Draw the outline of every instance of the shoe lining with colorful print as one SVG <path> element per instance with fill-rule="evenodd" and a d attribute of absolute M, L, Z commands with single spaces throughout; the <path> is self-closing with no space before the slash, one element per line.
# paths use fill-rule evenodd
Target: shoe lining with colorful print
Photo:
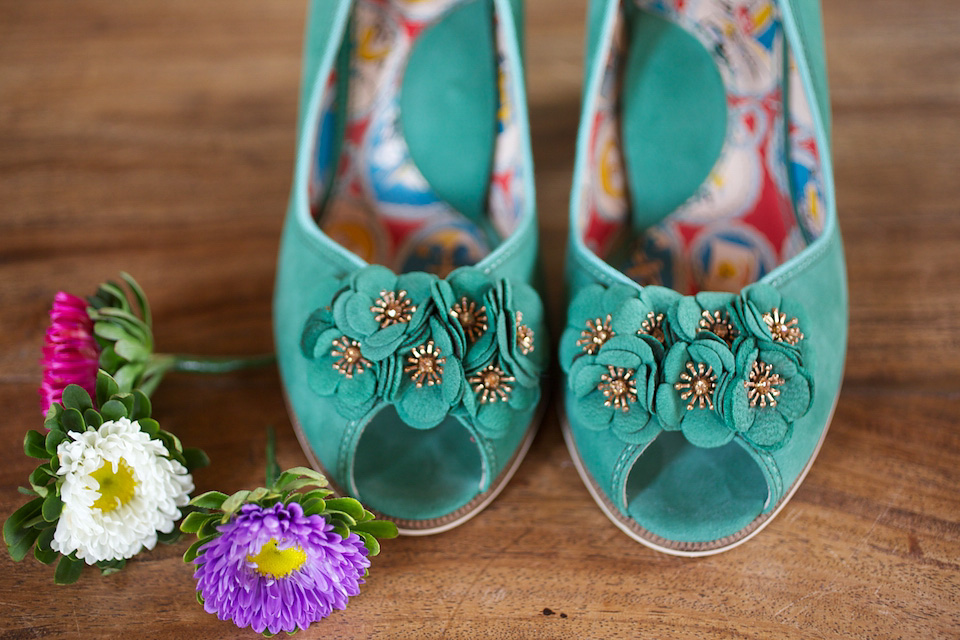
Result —
<path fill-rule="evenodd" d="M 608 55 L 589 144 L 589 168 L 585 173 L 580 228 L 586 246 L 641 284 L 667 286 L 687 295 L 701 290 L 738 291 L 797 254 L 823 232 L 823 190 L 810 101 L 804 93 L 792 55 L 785 51 L 783 29 L 773 0 L 636 0 L 637 7 L 621 7 Z M 623 142 L 623 77 L 633 20 L 642 19 L 645 14 L 668 20 L 695 37 L 711 56 L 720 73 L 726 94 L 726 137 L 715 163 L 701 186 L 677 208 L 657 222 L 639 228 L 630 221 L 636 195 L 625 165 Z M 784 125 L 785 107 L 789 114 L 789 125 Z"/>
<path fill-rule="evenodd" d="M 328 236 L 369 263 L 383 264 L 397 272 L 420 270 L 443 277 L 456 267 L 474 264 L 490 252 L 497 242 L 513 232 L 524 209 L 523 178 L 525 167 L 520 154 L 520 134 L 506 52 L 504 27 L 493 12 L 493 41 L 489 51 L 496 59 L 496 113 L 491 113 L 494 141 L 484 211 L 468 216 L 444 200 L 417 165 L 404 134 L 401 92 L 408 63 L 424 33 L 467 5 L 491 0 L 356 0 L 350 28 L 348 79 L 338 78 L 336 67 L 327 80 L 308 193 L 313 217 Z M 337 123 L 338 110 L 345 110 L 345 123 Z M 347 98 L 338 100 L 337 91 L 345 91 Z M 458 140 L 443 140 L 444 144 L 458 145 Z"/>

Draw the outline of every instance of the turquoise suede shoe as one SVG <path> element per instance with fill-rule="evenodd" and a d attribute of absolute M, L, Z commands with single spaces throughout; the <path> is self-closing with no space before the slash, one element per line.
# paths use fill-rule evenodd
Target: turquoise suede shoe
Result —
<path fill-rule="evenodd" d="M 626 534 L 655 549 L 677 555 L 706 555 L 729 549 L 754 536 L 780 511 L 802 482 L 823 442 L 841 386 L 847 334 L 847 292 L 843 249 L 836 217 L 829 134 L 830 124 L 819 3 L 782 0 L 599 0 L 591 3 L 586 86 L 572 193 L 568 271 L 572 299 L 558 357 L 565 374 L 565 438 L 579 472 L 601 508 Z"/>
<path fill-rule="evenodd" d="M 518 34 L 519 6 L 504 0 L 324 0 L 312 2 L 306 41 L 295 179 L 280 251 L 274 306 L 276 349 L 290 412 L 307 457 L 345 494 L 356 497 L 410 534 L 435 533 L 458 525 L 487 505 L 512 475 L 533 439 L 548 342 L 539 294 L 530 286 L 538 265 L 533 174 Z"/>

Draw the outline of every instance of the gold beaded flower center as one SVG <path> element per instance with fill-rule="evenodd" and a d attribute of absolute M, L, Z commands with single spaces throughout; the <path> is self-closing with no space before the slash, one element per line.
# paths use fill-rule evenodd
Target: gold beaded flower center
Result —
<path fill-rule="evenodd" d="M 358 341 L 350 339 L 346 335 L 332 341 L 331 357 L 337 358 L 332 367 L 347 378 L 352 378 L 354 374 L 361 374 L 371 365 L 370 361 L 363 357 Z"/>
<path fill-rule="evenodd" d="M 596 353 L 602 345 L 616 334 L 611 328 L 612 317 L 608 313 L 605 318 L 598 317 L 592 320 L 586 320 L 586 329 L 580 332 L 581 338 L 577 340 L 576 345 L 582 348 L 583 352 L 591 355 Z"/>
<path fill-rule="evenodd" d="M 534 351 L 534 331 L 526 325 L 522 324 L 523 318 L 522 312 L 517 312 L 516 317 L 516 339 L 517 347 L 523 355 L 528 355 Z"/>
<path fill-rule="evenodd" d="M 442 381 L 444 359 L 441 355 L 441 351 L 431 339 L 426 344 L 411 348 L 411 354 L 407 359 L 409 365 L 404 368 L 404 373 L 412 373 L 411 379 L 419 389 L 425 385 L 432 386 Z"/>
<path fill-rule="evenodd" d="M 630 410 L 630 404 L 638 401 L 636 382 L 634 378 L 635 370 L 619 367 L 608 366 L 608 372 L 602 375 L 597 388 L 605 397 L 604 405 L 626 412 Z"/>
<path fill-rule="evenodd" d="M 706 366 L 702 363 L 687 362 L 686 371 L 680 373 L 680 380 L 674 385 L 675 389 L 682 392 L 680 396 L 682 400 L 689 400 L 686 409 L 691 411 L 696 407 L 714 409 L 713 395 L 716 388 L 717 376 L 713 371 L 711 366 Z"/>
<path fill-rule="evenodd" d="M 513 388 L 509 383 L 515 382 L 515 378 L 507 374 L 497 366 L 491 364 L 469 378 L 468 382 L 473 388 L 475 393 L 480 394 L 480 402 L 484 404 L 507 400 Z"/>
<path fill-rule="evenodd" d="M 748 397 L 751 407 L 755 407 L 759 404 L 761 408 L 768 407 L 775 407 L 777 403 L 777 398 L 782 393 L 777 387 L 783 385 L 785 381 L 777 374 L 772 372 L 773 366 L 758 360 L 753 363 L 749 377 L 744 383 L 748 393 Z"/>
<path fill-rule="evenodd" d="M 711 313 L 710 311 L 703 311 L 698 325 L 700 329 L 712 333 L 725 342 L 729 347 L 732 346 L 734 339 L 739 335 L 739 331 L 734 327 L 730 320 L 730 316 L 728 312 L 715 311 Z"/>
<path fill-rule="evenodd" d="M 641 324 L 641 329 L 636 333 L 649 335 L 658 340 L 661 344 L 665 344 L 665 314 L 651 311 L 647 315 L 646 319 Z"/>
<path fill-rule="evenodd" d="M 375 320 L 380 323 L 380 328 L 385 328 L 395 324 L 410 322 L 417 308 L 407 296 L 407 292 L 403 289 L 398 292 L 382 290 L 370 310 L 375 316 Z"/>
<path fill-rule="evenodd" d="M 450 315 L 457 319 L 467 337 L 471 343 L 476 341 L 488 328 L 488 320 L 485 306 L 477 307 L 476 303 L 463 296 L 460 301 L 454 304 L 450 311 Z"/>
<path fill-rule="evenodd" d="M 791 345 L 795 345 L 805 338 L 799 327 L 797 318 L 789 318 L 784 314 L 782 314 L 778 308 L 774 308 L 770 312 L 763 315 L 763 320 L 770 331 L 772 339 L 779 342 L 785 342 Z"/>

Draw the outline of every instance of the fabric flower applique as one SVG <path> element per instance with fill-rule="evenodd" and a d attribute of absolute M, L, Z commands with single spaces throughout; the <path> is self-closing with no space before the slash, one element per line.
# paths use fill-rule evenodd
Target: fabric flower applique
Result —
<path fill-rule="evenodd" d="M 274 475 L 268 471 L 267 487 L 240 491 L 230 496 L 213 490 L 192 500 L 191 504 L 199 510 L 188 515 L 180 526 L 183 532 L 196 534 L 198 539 L 185 553 L 184 560 L 194 566 L 198 600 L 207 612 L 265 635 L 301 630 L 347 606 L 349 598 L 358 595 L 370 568 L 370 557 L 380 553 L 379 539 L 397 537 L 395 524 L 378 520 L 358 502 L 350 498 L 331 498 L 325 477 L 310 469 L 299 467 Z M 272 456 L 268 451 L 268 469 L 275 467 Z"/>
<path fill-rule="evenodd" d="M 397 352 L 403 344 L 415 341 L 425 326 L 433 307 L 430 294 L 433 277 L 425 273 L 418 272 L 396 275 L 387 268 L 377 265 L 370 265 L 359 270 L 348 278 L 344 288 L 336 294 L 331 304 L 332 316 L 336 327 L 345 335 L 363 344 L 366 357 L 373 361 L 380 361 Z"/>
<path fill-rule="evenodd" d="M 776 288 L 763 284 L 754 284 L 744 289 L 735 304 L 746 332 L 757 341 L 758 345 L 772 346 L 787 350 L 800 358 L 808 370 L 813 367 L 812 354 L 802 329 L 807 325 L 805 314 L 802 306 L 785 297 Z"/>
<path fill-rule="evenodd" d="M 351 276 L 330 296 L 329 305 L 316 310 L 305 323 L 300 348 L 310 362 L 310 386 L 319 396 L 331 398 L 339 414 L 349 418 L 367 412 L 382 403 L 393 403 L 402 421 L 415 428 L 428 429 L 440 424 L 451 413 L 473 417 L 481 433 L 497 438 L 511 425 L 511 412 L 527 410 L 539 401 L 540 374 L 547 351 L 536 343 L 544 338 L 542 305 L 536 293 L 528 287 L 494 279 L 474 267 L 459 267 L 444 279 L 420 272 L 397 275 L 380 266 L 367 266 Z M 395 305 L 397 321 L 389 320 L 389 309 L 378 303 L 363 312 L 374 290 L 398 293 L 404 291 L 403 302 Z"/>
<path fill-rule="evenodd" d="M 722 414 L 732 429 L 759 448 L 767 450 L 775 450 L 782 447 L 789 439 L 793 423 L 804 415 L 810 408 L 813 396 L 813 379 L 792 352 L 775 346 L 764 346 L 761 342 L 750 339 L 743 343 L 736 353 L 736 373 L 720 391 L 722 395 Z"/>
<path fill-rule="evenodd" d="M 697 446 L 707 448 L 720 446 L 730 441 L 736 433 L 728 428 L 717 409 L 720 398 L 717 392 L 718 384 L 735 371 L 735 360 L 733 354 L 722 340 L 710 336 L 697 338 L 691 342 L 677 341 L 665 355 L 662 368 L 662 381 L 657 390 L 656 413 L 665 430 L 680 430 L 688 441 Z"/>
<path fill-rule="evenodd" d="M 648 340 L 635 334 L 613 336 L 593 354 L 586 354 L 576 359 L 570 368 L 568 379 L 576 399 L 570 408 L 581 424 L 592 430 L 610 429 L 617 438 L 628 444 L 642 444 L 650 441 L 660 433 L 660 427 L 653 415 L 659 365 L 654 350 Z"/>

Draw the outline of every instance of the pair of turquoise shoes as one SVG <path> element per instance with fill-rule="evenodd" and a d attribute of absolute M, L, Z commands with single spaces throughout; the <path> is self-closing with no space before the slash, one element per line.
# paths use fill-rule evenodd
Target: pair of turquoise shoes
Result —
<path fill-rule="evenodd" d="M 814 0 L 595 0 L 590 5 L 586 84 L 571 198 L 567 269 L 570 303 L 559 345 L 564 436 L 577 469 L 601 509 L 623 531 L 646 546 L 677 555 L 704 555 L 733 548 L 761 530 L 792 496 L 818 454 L 841 386 L 847 327 L 846 278 L 832 182 L 828 102 L 819 3 Z M 412 535 L 438 533 L 463 523 L 490 503 L 514 473 L 534 438 L 551 350 L 540 296 L 534 184 L 522 65 L 520 0 L 316 0 L 311 6 L 305 51 L 295 179 L 280 252 L 274 308 L 277 352 L 290 412 L 305 452 L 344 494 L 353 495 Z"/>

